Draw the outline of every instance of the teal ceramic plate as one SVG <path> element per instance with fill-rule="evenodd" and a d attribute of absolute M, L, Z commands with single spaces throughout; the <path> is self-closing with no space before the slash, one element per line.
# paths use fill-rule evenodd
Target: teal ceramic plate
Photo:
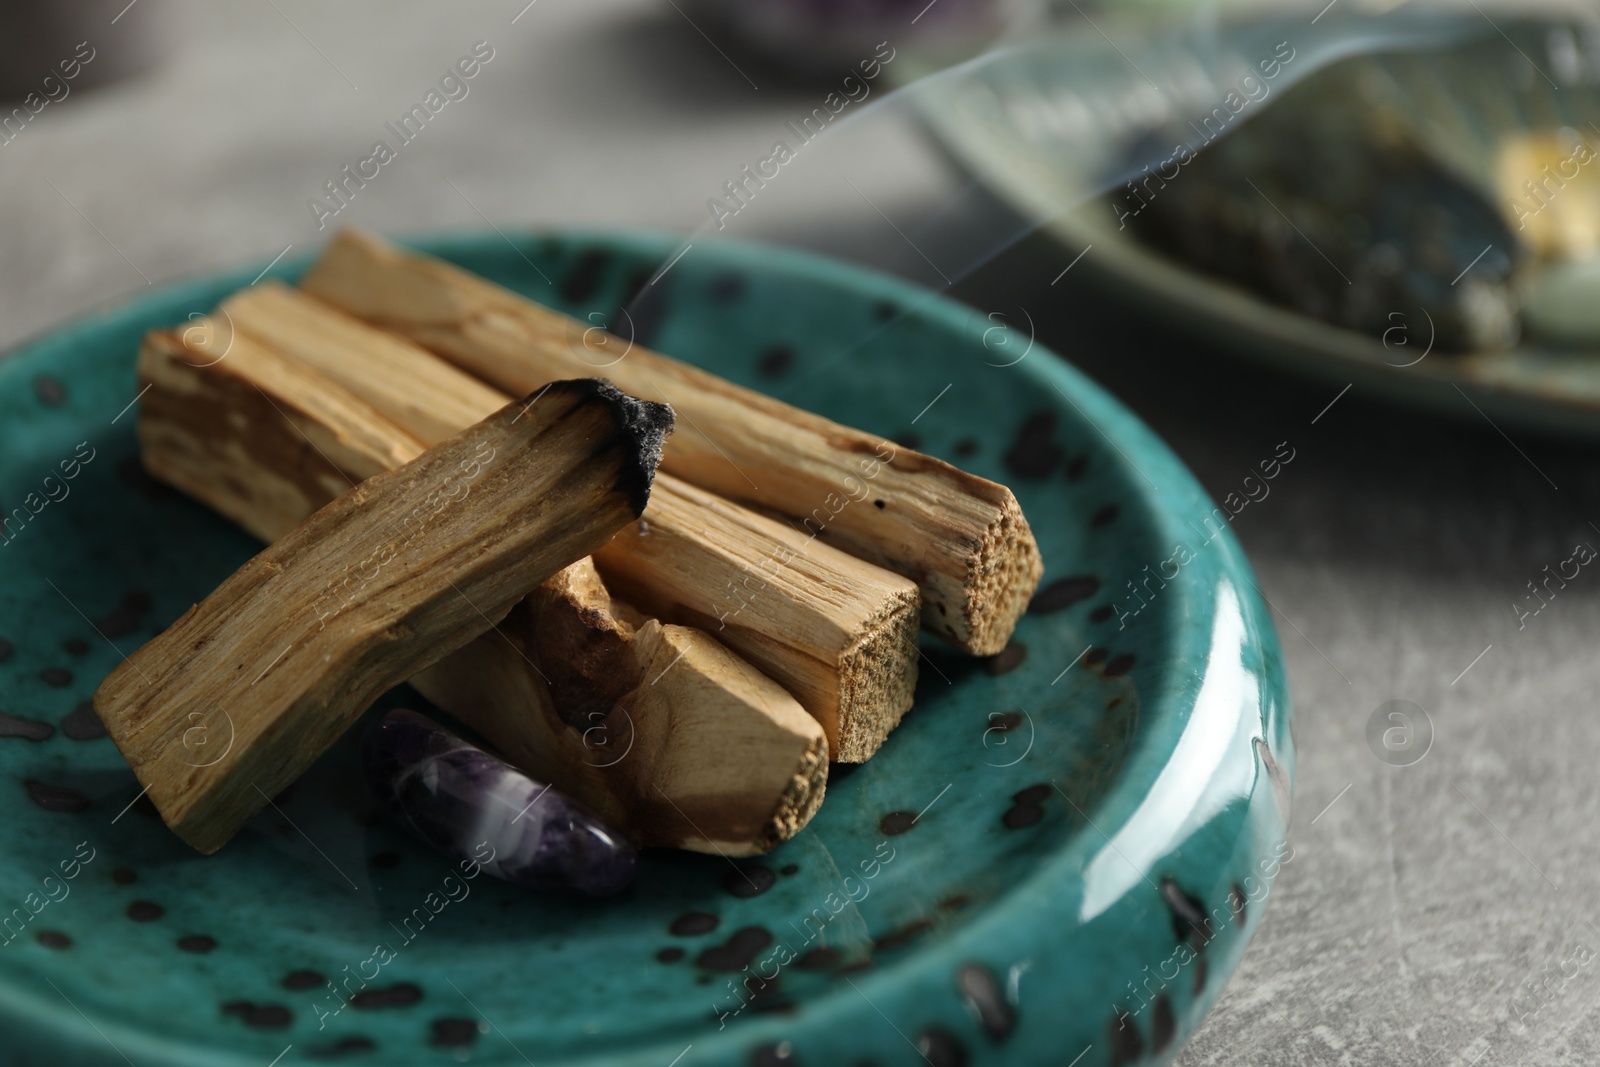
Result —
<path fill-rule="evenodd" d="M 1236 541 L 1192 477 L 1144 425 L 1056 356 L 994 331 L 981 314 L 887 277 L 765 246 L 699 243 L 632 306 L 636 339 L 793 402 L 927 450 L 1014 486 L 1040 539 L 1049 583 L 1003 656 L 974 662 L 927 641 L 915 708 L 872 763 L 832 777 L 821 813 L 800 836 L 756 862 L 686 854 L 648 854 L 630 894 L 599 905 L 542 897 L 482 878 L 446 897 L 447 862 L 374 816 L 348 737 L 214 858 L 197 856 L 164 828 L 82 703 L 125 654 L 206 594 L 258 547 L 228 523 L 141 476 L 136 457 L 134 352 L 143 331 L 207 310 L 260 268 L 183 284 L 107 308 L 22 347 L 0 363 L 0 501 L 10 518 L 0 553 L 0 782 L 10 814 L 0 825 L 0 1044 L 7 1064 L 264 1067 L 328 1058 L 364 1064 L 914 1064 L 1168 1063 L 1233 971 L 1283 861 L 1292 747 L 1280 649 Z M 496 235 L 437 238 L 420 246 L 572 313 L 609 315 L 676 250 L 666 236 L 561 232 L 509 242 Z M 272 273 L 292 279 L 305 265 L 285 261 Z"/>

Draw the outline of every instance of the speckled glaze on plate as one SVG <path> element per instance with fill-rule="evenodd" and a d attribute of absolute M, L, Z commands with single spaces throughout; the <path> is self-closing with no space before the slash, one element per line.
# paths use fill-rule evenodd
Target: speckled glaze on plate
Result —
<path fill-rule="evenodd" d="M 1169 1063 L 1232 973 L 1282 863 L 1293 757 L 1284 676 L 1275 634 L 1236 542 L 1190 474 L 1133 415 L 1052 354 L 995 332 L 983 314 L 885 276 L 766 246 L 699 243 L 653 286 L 644 284 L 677 247 L 664 235 L 563 233 L 516 238 L 465 234 L 418 245 L 572 313 L 605 321 L 634 292 L 633 336 L 734 379 L 1010 483 L 1042 545 L 1047 583 L 1005 654 L 970 661 L 928 639 L 915 709 L 869 765 L 835 769 L 821 813 L 800 836 L 755 862 L 667 852 L 644 855 L 635 890 L 597 905 L 541 896 L 491 881 L 449 882 L 450 865 L 377 816 L 359 776 L 354 731 L 214 858 L 199 857 L 165 829 L 82 703 L 121 657 L 209 591 L 258 547 L 230 524 L 142 476 L 136 460 L 134 354 L 142 332 L 208 309 L 261 268 L 190 282 L 109 307 L 22 347 L 0 362 L 0 502 L 12 517 L 0 562 L 0 789 L 7 797 L 0 854 L 0 1049 L 7 1064 L 251 1067 L 329 1059 L 366 1064 L 935 1064 Z M 402 689 L 379 706 L 417 701 Z M 293 279 L 304 259 L 271 271 Z"/>

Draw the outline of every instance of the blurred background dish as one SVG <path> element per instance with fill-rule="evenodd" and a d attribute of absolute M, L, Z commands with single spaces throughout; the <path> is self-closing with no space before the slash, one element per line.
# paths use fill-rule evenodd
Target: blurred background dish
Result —
<path fill-rule="evenodd" d="M 1458 389 L 1494 416 L 1573 433 L 1600 434 L 1600 84 L 1600 23 L 1562 4 L 1485 11 L 1454 4 L 1378 17 L 1333 11 L 1318 20 L 1230 7 L 1213 21 L 1086 14 L 1060 21 L 1050 35 L 986 57 L 933 91 L 918 89 L 923 120 L 950 153 L 1024 219 L 1039 222 L 1060 243 L 1064 264 L 1093 247 L 1082 265 L 1125 302 L 1276 365 L 1341 383 L 1361 382 L 1405 401 L 1461 413 Z"/>
<path fill-rule="evenodd" d="M 142 0 L 145 9 L 117 33 L 117 48 L 102 52 L 108 27 L 122 25 L 122 15 L 134 6 L 127 0 L 77 0 L 53 4 L 32 3 L 27 0 L 0 0 L 0 101 L 10 104 L 26 102 L 30 94 L 58 103 L 72 87 L 85 88 L 106 84 L 152 69 L 164 53 L 162 42 L 168 28 L 164 0 Z M 65 93 L 59 86 L 71 82 Z"/>

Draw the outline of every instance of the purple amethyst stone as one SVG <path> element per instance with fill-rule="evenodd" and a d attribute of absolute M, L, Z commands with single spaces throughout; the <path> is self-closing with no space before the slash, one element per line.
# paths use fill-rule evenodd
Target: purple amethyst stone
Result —
<path fill-rule="evenodd" d="M 577 803 L 415 712 L 396 709 L 371 725 L 362 742 L 362 763 L 370 788 L 388 814 L 418 837 L 454 859 L 479 863 L 485 872 L 526 888 L 564 889 L 595 898 L 620 892 L 634 881 L 637 855 L 630 843 Z"/>

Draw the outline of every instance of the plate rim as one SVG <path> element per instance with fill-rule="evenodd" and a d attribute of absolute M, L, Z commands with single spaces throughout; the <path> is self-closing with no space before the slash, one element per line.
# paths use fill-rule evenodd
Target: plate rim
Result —
<path fill-rule="evenodd" d="M 1151 428 L 1096 383 L 1051 350 L 1035 344 L 1038 357 L 1024 373 L 1051 386 L 1085 424 L 1097 430 L 1129 466 L 1125 485 L 1137 488 L 1136 472 L 1149 486 L 1138 490 L 1140 510 L 1163 535 L 1178 528 L 1173 498 L 1206 514 L 1215 506 L 1189 470 Z M 741 263 L 821 283 L 840 280 L 865 289 L 870 295 L 898 300 L 905 310 L 933 318 L 941 327 L 976 344 L 992 325 L 978 310 L 909 281 L 854 264 L 792 248 L 741 239 L 719 239 L 706 245 L 718 248 L 730 265 Z M 1069 838 L 1060 849 L 1042 859 L 1017 886 L 998 897 L 988 911 L 967 921 L 938 943 L 872 970 L 862 980 L 868 990 L 907 985 L 942 962 L 977 956 L 971 945 L 992 928 L 1015 929 L 1021 904 L 1037 907 L 1044 888 L 1073 857 Z M 144 306 L 170 301 L 192 291 L 245 285 L 251 277 L 298 278 L 319 252 L 317 248 L 261 271 L 263 261 L 242 269 L 207 272 L 116 298 L 7 349 L 0 358 L 28 354 L 115 325 L 118 316 L 137 316 Z M 0 1016 L 24 1029 L 19 1036 L 56 1055 L 80 1057 L 76 1062 L 117 1062 L 113 1057 L 95 1058 L 95 1035 L 76 1024 L 81 1012 L 67 1009 L 42 993 L 31 995 L 0 987 Z M 1275 718 L 1268 744 L 1291 780 L 1293 763 L 1289 697 L 1274 627 L 1259 599 L 1245 603 L 1265 638 L 1264 659 L 1277 668 L 1261 672 L 1274 707 L 1261 706 L 1262 717 Z M 526 243 L 555 238 L 566 244 L 671 251 L 683 246 L 685 237 L 665 231 L 627 227 L 540 227 L 512 231 Z M 256 1063 L 255 1053 L 175 1042 L 147 1027 L 107 1020 L 114 1035 L 132 1051 L 178 1064 Z M 399 243 L 443 256 L 515 242 L 497 230 L 452 229 L 398 237 Z M 657 1035 L 645 1035 L 623 1046 L 569 1055 L 568 1063 L 652 1062 L 659 1052 Z M 835 987 L 805 1001 L 807 1017 L 795 1030 L 811 1030 L 856 1013 L 844 1010 L 848 991 Z M 1254 587 L 1254 575 L 1229 525 L 1221 530 L 1222 570 Z M 1127 800 L 1136 787 L 1124 773 L 1101 799 L 1098 811 Z M 1160 484 L 1131 460 L 1118 440 L 1144 457 Z M 761 1026 L 741 1027 L 741 1049 L 760 1038 Z M 1186 583 L 1171 601 L 1187 610 L 1192 592 Z M 1129 761 L 1151 749 L 1148 737 L 1130 752 Z M 1192 706 L 1175 714 L 1181 735 Z M 1170 624 L 1173 612 L 1160 615 L 1178 637 L 1185 628 Z M 79 1036 L 76 1049 L 64 1045 L 69 1033 Z M 1255 924 L 1235 946 L 1241 953 Z M 1237 963 L 1237 955 L 1221 970 L 1228 975 Z M 1184 657 L 1175 650 L 1165 669 Z M 1220 980 L 1210 989 L 1210 1001 L 1222 987 Z M 1287 828 L 1288 811 L 1281 811 L 1282 830 Z M 1181 1040 L 1166 1052 L 1176 1056 Z M 1186 1038 L 1193 1026 L 1179 1028 Z"/>

